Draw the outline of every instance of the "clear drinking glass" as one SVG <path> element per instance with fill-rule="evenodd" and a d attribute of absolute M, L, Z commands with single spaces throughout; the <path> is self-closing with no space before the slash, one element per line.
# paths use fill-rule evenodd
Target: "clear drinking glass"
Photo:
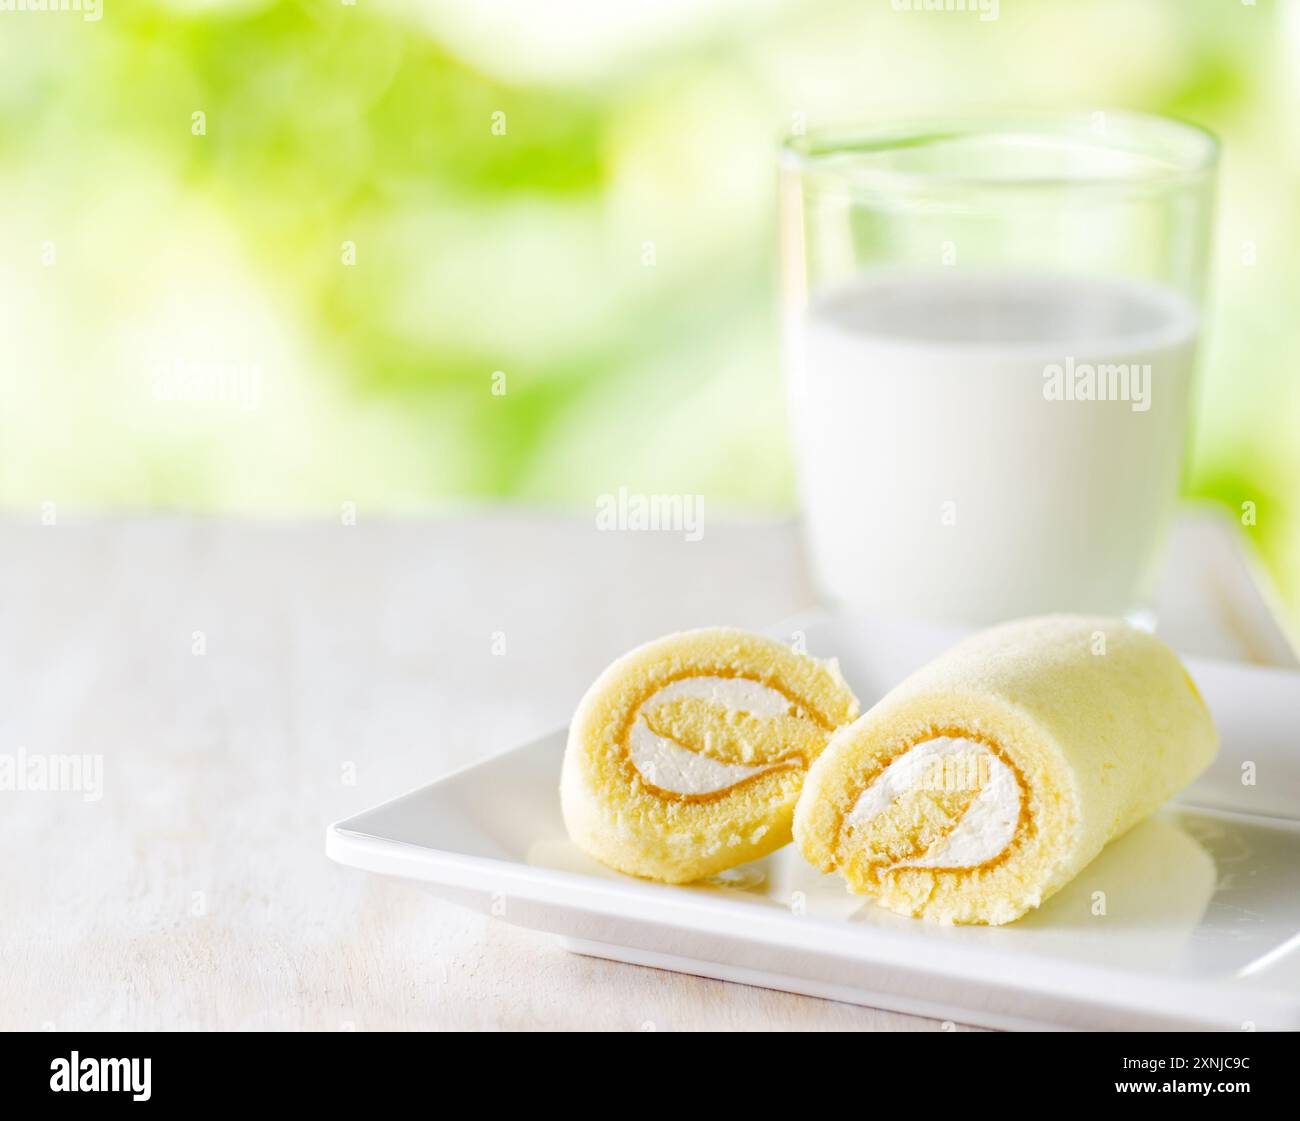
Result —
<path fill-rule="evenodd" d="M 941 122 L 791 138 L 782 150 L 783 329 L 795 452 L 810 559 L 820 591 L 831 602 L 929 618 L 977 623 L 1056 610 L 1145 616 L 1181 488 L 1218 144 L 1201 128 L 1137 113 L 1093 113 Z"/>

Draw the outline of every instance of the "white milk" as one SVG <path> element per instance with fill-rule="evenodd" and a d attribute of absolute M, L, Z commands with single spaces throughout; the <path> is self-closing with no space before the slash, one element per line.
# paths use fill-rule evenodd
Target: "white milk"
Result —
<path fill-rule="evenodd" d="M 818 298 L 790 327 L 790 387 L 796 451 L 812 562 L 821 591 L 833 601 L 931 618 L 977 622 L 1056 610 L 1133 614 L 1147 605 L 1178 492 L 1187 426 L 1197 318 L 1190 301 L 1174 291 L 1143 283 L 1054 274 L 955 270 L 871 272 Z"/>

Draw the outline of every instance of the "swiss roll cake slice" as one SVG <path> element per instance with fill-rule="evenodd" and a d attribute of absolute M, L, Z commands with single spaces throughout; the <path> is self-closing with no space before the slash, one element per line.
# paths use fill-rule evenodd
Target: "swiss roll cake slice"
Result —
<path fill-rule="evenodd" d="M 860 708 L 833 661 L 821 662 L 775 640 L 734 629 L 714 628 L 669 635 L 631 651 L 608 667 L 585 694 L 572 721 L 561 777 L 562 810 L 570 838 L 584 851 L 619 871 L 667 882 L 689 882 L 762 856 L 790 842 L 793 811 L 808 766 L 825 747 L 834 731 L 857 717 Z"/>
<path fill-rule="evenodd" d="M 1106 845 L 1192 781 L 1207 766 L 1217 750 L 1217 734 L 1201 695 L 1177 657 L 1157 638 L 1116 619 L 1052 616 L 1006 623 L 969 638 L 908 678 L 853 724 L 840 730 L 809 771 L 796 812 L 793 835 L 804 857 L 823 871 L 839 870 L 850 888 L 899 913 L 942 922 L 1003 924 L 1023 916 L 1076 876 Z"/>

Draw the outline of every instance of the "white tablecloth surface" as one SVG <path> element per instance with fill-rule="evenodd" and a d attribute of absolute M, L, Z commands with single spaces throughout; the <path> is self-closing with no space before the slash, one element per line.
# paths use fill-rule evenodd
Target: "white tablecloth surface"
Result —
<path fill-rule="evenodd" d="M 540 936 L 443 903 L 410 886 L 334 866 L 322 854 L 325 825 L 563 723 L 590 680 L 617 653 L 656 634 L 711 622 L 761 627 L 813 604 L 795 527 L 788 522 L 711 525 L 698 543 L 667 533 L 597 533 L 591 521 L 503 508 L 420 522 L 278 524 L 172 519 L 1 525 L 0 572 L 0 753 L 102 754 L 103 793 L 1 792 L 0 1029 L 260 1028 L 837 1029 L 935 1030 L 933 1021 L 571 955 Z M 1275 662 L 1289 657 L 1221 521 L 1201 517 L 1181 526 L 1162 599 L 1165 636 L 1184 651 Z"/>

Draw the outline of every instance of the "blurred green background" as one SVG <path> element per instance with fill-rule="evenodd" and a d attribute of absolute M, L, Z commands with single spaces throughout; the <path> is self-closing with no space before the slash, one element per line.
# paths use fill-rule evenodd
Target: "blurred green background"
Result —
<path fill-rule="evenodd" d="M 954 110 L 1131 107 L 1195 119 L 1224 138 L 1216 260 L 1190 494 L 1258 512 L 1250 533 L 1292 605 L 1300 601 L 1300 386 L 1293 367 L 1300 349 L 1300 4 L 1277 0 L 1003 0 L 995 22 L 969 14 L 896 12 L 888 0 L 552 2 L 494 0 L 286 3 L 263 0 L 103 1 L 103 14 L 0 12 L 0 502 L 8 511 L 161 509 L 268 515 L 403 514 L 501 497 L 591 511 L 593 495 L 618 489 L 707 494 L 711 513 L 788 513 L 794 507 L 776 334 L 775 138 L 789 129 Z"/>

